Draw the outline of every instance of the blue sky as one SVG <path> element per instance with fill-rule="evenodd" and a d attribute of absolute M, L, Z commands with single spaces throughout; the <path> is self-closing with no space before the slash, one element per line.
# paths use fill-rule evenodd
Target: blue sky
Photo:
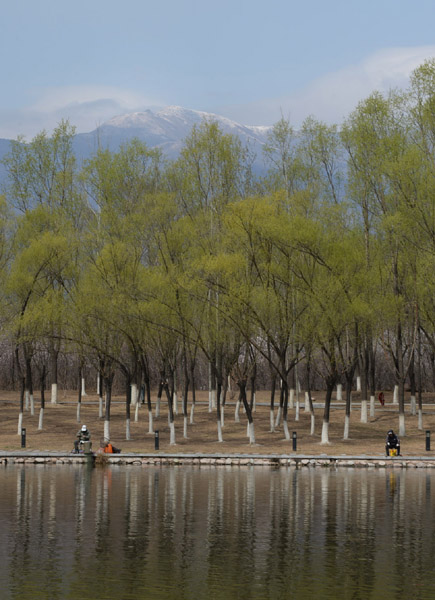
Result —
<path fill-rule="evenodd" d="M 1 56 L 0 137 L 32 136 L 43 128 L 49 131 L 63 118 L 69 118 L 79 131 L 89 131 L 115 115 L 169 105 L 175 105 L 222 114 L 245 124 L 268 125 L 277 121 L 282 113 L 297 126 L 310 114 L 328 122 L 339 122 L 374 89 L 385 91 L 392 87 L 407 85 L 410 72 L 426 58 L 435 57 L 435 0 L 221 0 L 73 0 L 0 0 L 3 27 L 0 39 Z"/>

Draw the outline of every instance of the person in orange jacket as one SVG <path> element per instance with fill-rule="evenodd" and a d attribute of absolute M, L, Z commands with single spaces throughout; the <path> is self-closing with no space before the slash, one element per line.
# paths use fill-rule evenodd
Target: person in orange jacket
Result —
<path fill-rule="evenodd" d="M 119 453 L 122 451 L 121 450 L 113 446 L 110 441 L 103 441 L 101 445 L 101 452 L 104 453 Z"/>

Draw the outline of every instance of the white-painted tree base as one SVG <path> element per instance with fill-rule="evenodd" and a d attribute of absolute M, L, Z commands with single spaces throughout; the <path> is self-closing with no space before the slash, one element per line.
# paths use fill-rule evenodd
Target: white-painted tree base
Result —
<path fill-rule="evenodd" d="M 33 417 L 35 414 L 35 405 L 34 398 L 33 394 L 30 394 L 30 412 Z"/>
<path fill-rule="evenodd" d="M 104 439 L 105 441 L 109 441 L 110 439 L 110 422 L 109 420 L 105 420 L 104 423 Z"/>
<path fill-rule="evenodd" d="M 187 436 L 188 426 L 188 420 L 187 416 L 184 416 L 183 419 L 183 436 L 186 440 L 188 436 L 188 434 Z"/>
<path fill-rule="evenodd" d="M 249 426 L 249 443 L 251 444 L 255 444 L 255 438 L 254 423 L 250 423 Z"/>
<path fill-rule="evenodd" d="M 223 404 L 221 407 L 221 421 L 222 429 L 225 425 L 225 407 Z"/>
<path fill-rule="evenodd" d="M 310 434 L 313 435 L 315 434 L 315 416 L 312 412 L 311 417 L 311 427 Z"/>
<path fill-rule="evenodd" d="M 329 423 L 324 421 L 323 420 L 322 429 L 321 440 L 321 444 L 329 444 Z"/>
<path fill-rule="evenodd" d="M 28 390 L 25 390 L 25 410 L 28 411 L 29 411 L 30 401 L 30 395 Z"/>
<path fill-rule="evenodd" d="M 362 400 L 361 403 L 361 422 L 363 423 L 367 423 L 368 421 L 368 411 L 367 400 Z"/>
<path fill-rule="evenodd" d="M 81 395 L 83 396 L 87 396 L 86 390 L 85 387 L 85 378 L 82 378 L 81 381 Z"/>
<path fill-rule="evenodd" d="M 58 387 L 57 383 L 53 383 L 51 386 L 51 402 L 52 404 L 56 404 L 57 403 L 58 391 Z"/>
<path fill-rule="evenodd" d="M 102 419 L 104 415 L 103 412 L 103 397 L 101 396 L 99 396 L 99 419 Z"/>
<path fill-rule="evenodd" d="M 347 415 L 345 415 L 345 416 L 344 433 L 343 438 L 344 440 L 348 440 L 349 438 L 350 417 Z"/>
<path fill-rule="evenodd" d="M 275 424 L 275 427 L 279 427 L 279 426 L 281 422 L 282 414 L 282 408 L 280 405 L 278 408 Z"/>
<path fill-rule="evenodd" d="M 270 432 L 275 432 L 275 419 L 274 410 L 272 409 L 270 409 Z"/>
<path fill-rule="evenodd" d="M 156 402 L 155 417 L 158 418 L 160 417 L 160 398 L 157 398 Z"/>
<path fill-rule="evenodd" d="M 148 422 L 149 426 L 148 431 L 149 434 L 153 434 L 154 433 L 153 426 L 153 416 L 152 411 L 148 411 Z"/>
<path fill-rule="evenodd" d="M 374 417 L 375 415 L 375 397 L 376 396 L 372 395 L 370 397 L 370 417 Z"/>
<path fill-rule="evenodd" d="M 357 376 L 356 381 L 356 390 L 357 392 L 361 392 L 361 377 L 359 376 Z"/>
<path fill-rule="evenodd" d="M 413 394 L 410 399 L 410 412 L 412 416 L 415 416 L 416 414 L 416 398 Z"/>
<path fill-rule="evenodd" d="M 170 445 L 174 445 L 176 444 L 175 437 L 175 425 L 173 421 L 171 424 L 170 422 Z"/>
<path fill-rule="evenodd" d="M 23 414 L 24 413 L 20 412 L 18 418 L 18 427 L 17 434 L 20 435 L 21 435 L 21 431 L 23 422 Z"/>
<path fill-rule="evenodd" d="M 420 408 L 418 411 L 418 428 L 419 430 L 423 430 L 423 424 L 422 411 Z"/>
<path fill-rule="evenodd" d="M 194 412 L 195 406 L 192 402 L 190 413 L 190 424 L 194 424 Z"/>
<path fill-rule="evenodd" d="M 398 403 L 398 394 L 399 386 L 397 385 L 394 386 L 393 397 L 393 404 L 397 405 Z"/>
<path fill-rule="evenodd" d="M 342 384 L 337 384 L 336 399 L 338 401 L 342 401 Z"/>
<path fill-rule="evenodd" d="M 400 437 L 404 437 L 406 434 L 405 419 L 405 415 L 403 414 L 399 414 L 399 435 Z"/>
<path fill-rule="evenodd" d="M 256 412 L 256 395 L 254 392 L 253 399 L 253 412 Z"/>
<path fill-rule="evenodd" d="M 305 392 L 305 397 L 304 412 L 306 413 L 310 412 L 309 394 L 308 392 Z"/>
<path fill-rule="evenodd" d="M 240 407 L 241 403 L 240 400 L 237 400 L 235 410 L 235 421 L 236 423 L 240 423 Z"/>
<path fill-rule="evenodd" d="M 300 415 L 300 403 L 298 399 L 297 398 L 295 405 L 295 421 L 299 421 Z"/>
<path fill-rule="evenodd" d="M 137 422 L 139 421 L 139 405 L 138 401 L 135 406 L 135 416 L 134 421 Z"/>
<path fill-rule="evenodd" d="M 130 429 L 130 419 L 126 419 L 126 439 L 128 442 L 131 438 Z"/>
<path fill-rule="evenodd" d="M 218 442 L 221 443 L 223 442 L 222 429 L 222 425 L 220 420 L 218 420 L 217 423 L 218 438 Z"/>
<path fill-rule="evenodd" d="M 283 428 L 285 436 L 285 439 L 288 441 L 290 441 L 290 436 L 288 428 L 288 424 L 287 420 L 283 420 Z"/>
<path fill-rule="evenodd" d="M 294 408 L 294 399 L 295 391 L 294 389 L 290 389 L 289 398 L 289 408 L 292 409 Z"/>
<path fill-rule="evenodd" d="M 178 400 L 177 393 L 178 392 L 174 392 L 173 402 L 173 406 L 174 414 L 177 415 L 179 414 Z"/>
<path fill-rule="evenodd" d="M 40 408 L 39 414 L 38 429 L 38 430 L 42 430 L 43 428 L 44 410 L 43 408 Z"/>
<path fill-rule="evenodd" d="M 77 423 L 80 423 L 81 421 L 81 403 L 78 403 L 77 406 L 76 417 Z"/>
<path fill-rule="evenodd" d="M 131 385 L 131 402 L 132 406 L 136 406 L 138 402 L 138 390 L 137 385 L 138 384 L 134 383 L 132 384 Z"/>

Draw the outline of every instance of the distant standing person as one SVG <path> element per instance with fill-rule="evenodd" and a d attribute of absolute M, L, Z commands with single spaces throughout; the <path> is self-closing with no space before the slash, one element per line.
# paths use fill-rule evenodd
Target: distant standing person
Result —
<path fill-rule="evenodd" d="M 390 456 L 390 450 L 396 450 L 398 456 L 400 456 L 400 441 L 399 439 L 392 429 L 390 429 L 387 434 L 386 443 L 386 456 Z"/>
<path fill-rule="evenodd" d="M 385 397 L 383 392 L 381 391 L 378 396 L 379 401 L 382 407 L 383 405 L 384 407 L 385 401 Z"/>

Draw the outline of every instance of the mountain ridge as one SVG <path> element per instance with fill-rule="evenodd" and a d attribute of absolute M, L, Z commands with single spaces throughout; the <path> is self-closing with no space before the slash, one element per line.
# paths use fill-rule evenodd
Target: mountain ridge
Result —
<path fill-rule="evenodd" d="M 135 138 L 146 143 L 150 148 L 160 148 L 164 156 L 171 160 L 176 159 L 193 127 L 200 125 L 202 121 L 207 120 L 217 122 L 224 134 L 231 134 L 237 136 L 244 146 L 248 146 L 257 155 L 253 167 L 260 172 L 264 167 L 261 159 L 262 153 L 261 149 L 267 138 L 267 134 L 271 130 L 271 126 L 249 126 L 240 124 L 226 117 L 211 113 L 171 105 L 155 111 L 149 109 L 141 112 L 135 112 L 117 115 L 106 121 L 90 132 L 78 133 L 74 136 L 73 147 L 79 163 L 88 158 L 101 147 L 116 152 L 122 144 L 130 141 Z M 0 162 L 9 151 L 11 140 L 0 139 Z M 0 181 L 4 182 L 6 177 L 6 171 L 0 163 Z"/>

